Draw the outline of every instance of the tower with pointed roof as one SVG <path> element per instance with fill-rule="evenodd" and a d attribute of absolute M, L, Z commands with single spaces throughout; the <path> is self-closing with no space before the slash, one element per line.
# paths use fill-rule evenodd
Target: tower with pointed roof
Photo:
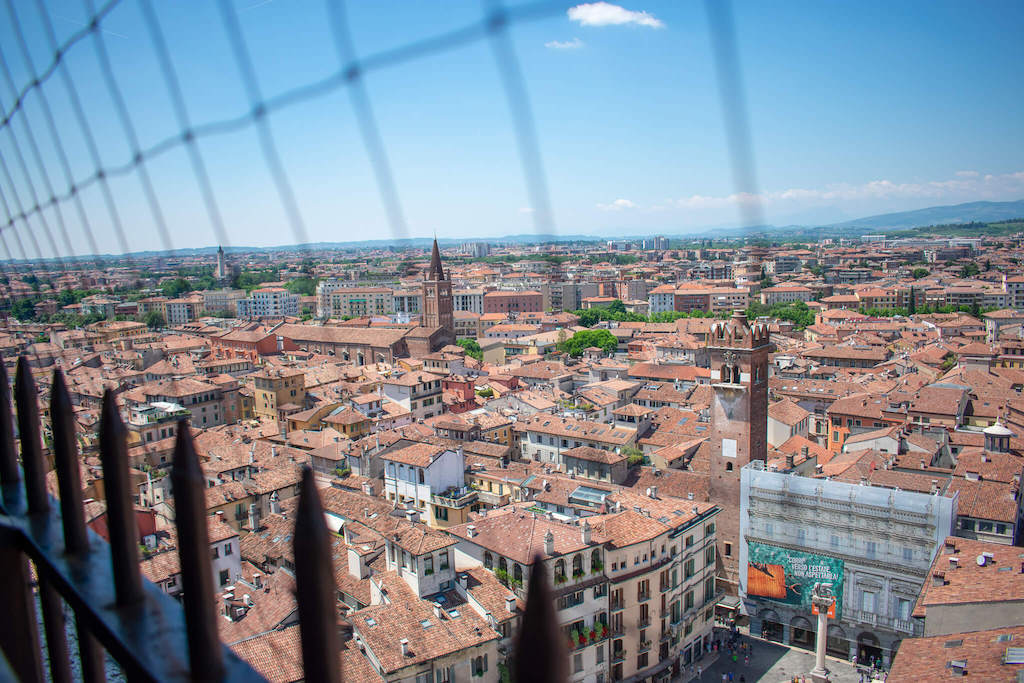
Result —
<path fill-rule="evenodd" d="M 433 244 L 429 270 L 422 284 L 422 326 L 426 328 L 441 328 L 444 332 L 444 343 L 451 344 L 455 342 L 452 287 L 450 276 L 446 276 L 442 264 L 438 244 L 435 237 Z"/>
<path fill-rule="evenodd" d="M 217 253 L 216 278 L 221 281 L 226 280 L 228 276 L 226 258 L 225 253 L 222 246 L 219 246 Z"/>

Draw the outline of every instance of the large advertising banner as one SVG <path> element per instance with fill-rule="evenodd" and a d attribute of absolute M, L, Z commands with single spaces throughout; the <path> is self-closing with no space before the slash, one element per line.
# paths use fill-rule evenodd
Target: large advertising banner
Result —
<path fill-rule="evenodd" d="M 810 615 L 812 607 L 812 591 L 815 583 L 831 583 L 836 600 L 836 617 L 840 616 L 843 600 L 844 560 L 749 541 L 748 546 L 747 595 L 765 598 L 788 604 L 804 606 Z"/>

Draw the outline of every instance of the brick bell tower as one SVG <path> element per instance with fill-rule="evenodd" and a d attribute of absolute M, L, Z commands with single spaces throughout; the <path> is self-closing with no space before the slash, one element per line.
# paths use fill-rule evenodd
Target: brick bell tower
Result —
<path fill-rule="evenodd" d="M 740 488 L 740 469 L 753 460 L 766 461 L 767 442 L 768 372 L 770 345 L 768 327 L 762 324 L 749 325 L 744 312 L 736 311 L 728 321 L 715 322 L 710 331 L 707 344 L 709 355 L 713 393 L 710 436 L 711 448 L 709 489 L 712 501 L 722 508 L 717 524 L 718 576 L 720 590 L 736 595 L 738 588 Z"/>
<path fill-rule="evenodd" d="M 446 277 L 443 269 L 438 245 L 435 237 L 433 244 L 429 271 L 422 284 L 422 308 L 421 323 L 423 327 L 430 328 L 441 327 L 444 331 L 444 337 L 442 345 L 455 343 L 452 285 L 450 277 Z"/>

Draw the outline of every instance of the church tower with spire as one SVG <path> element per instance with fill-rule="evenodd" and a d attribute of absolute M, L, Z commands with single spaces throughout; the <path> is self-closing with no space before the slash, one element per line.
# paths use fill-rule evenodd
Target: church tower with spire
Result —
<path fill-rule="evenodd" d="M 447 277 L 443 269 L 438 245 L 435 237 L 433 244 L 429 270 L 422 284 L 422 326 L 426 328 L 443 328 L 446 344 L 453 344 L 455 340 L 452 287 L 450 276 Z"/>

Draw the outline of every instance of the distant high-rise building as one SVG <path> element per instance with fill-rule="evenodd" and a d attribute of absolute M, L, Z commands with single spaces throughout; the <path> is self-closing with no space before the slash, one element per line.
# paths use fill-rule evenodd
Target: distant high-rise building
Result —
<path fill-rule="evenodd" d="M 442 327 L 446 333 L 445 343 L 455 343 L 454 324 L 452 282 L 446 277 L 443 268 L 436 238 L 433 243 L 430 268 L 426 277 L 422 284 L 422 326 L 428 328 Z"/>
<path fill-rule="evenodd" d="M 463 250 L 472 258 L 482 258 L 488 256 L 490 252 L 490 245 L 486 242 L 477 242 L 473 243 L 468 243 L 463 246 Z"/>

